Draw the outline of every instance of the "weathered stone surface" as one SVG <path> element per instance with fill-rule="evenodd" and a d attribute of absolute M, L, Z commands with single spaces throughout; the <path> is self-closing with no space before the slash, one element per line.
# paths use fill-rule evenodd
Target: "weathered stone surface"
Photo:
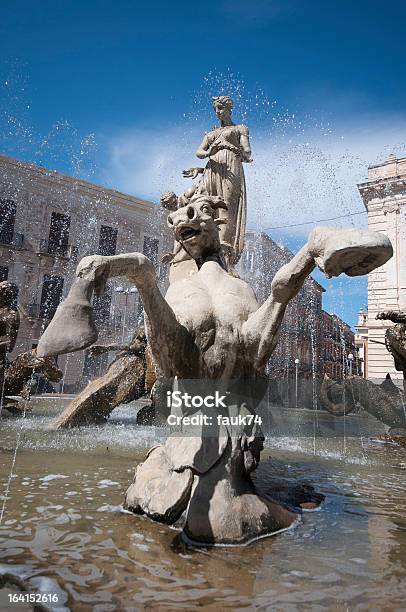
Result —
<path fill-rule="evenodd" d="M 384 382 L 383 387 L 361 377 L 356 376 L 352 376 L 339 383 L 326 377 L 321 386 L 320 398 L 324 406 L 328 411 L 336 416 L 342 416 L 352 411 L 357 407 L 362 409 L 374 416 L 379 420 L 390 427 L 406 427 L 406 417 L 404 409 L 404 403 L 403 394 L 401 389 L 397 389 L 397 393 L 392 389 L 388 392 L 388 384 Z"/>
<path fill-rule="evenodd" d="M 221 457 L 228 443 L 228 434 L 225 428 L 222 426 L 217 436 L 207 435 L 202 432 L 202 436 L 198 436 L 196 431 L 194 436 L 189 434 L 183 435 L 182 434 L 169 436 L 165 444 L 165 450 L 172 465 L 174 470 L 179 471 L 189 468 L 195 473 L 201 474 L 207 472 Z"/>
<path fill-rule="evenodd" d="M 388 374 L 386 378 L 381 385 L 377 385 L 368 380 L 358 377 L 351 377 L 339 384 L 327 378 L 323 382 L 321 389 L 321 399 L 326 409 L 337 416 L 341 416 L 353 410 L 357 404 L 364 410 L 374 416 L 385 424 L 392 428 L 406 428 L 405 400 L 406 386 L 406 313 L 390 311 L 379 313 L 376 318 L 383 320 L 390 320 L 396 324 L 386 331 L 385 340 L 388 351 L 393 355 L 396 369 L 404 373 L 404 387 L 403 394 L 401 389 L 394 384 Z M 403 439 L 401 434 L 398 438 Z"/>
<path fill-rule="evenodd" d="M 92 306 L 90 301 L 95 285 L 94 280 L 84 280 L 79 278 L 73 284 L 66 299 L 58 307 L 52 320 L 41 337 L 37 349 L 38 357 L 54 356 L 81 350 L 91 345 L 97 340 L 98 334 L 94 319 Z"/>
<path fill-rule="evenodd" d="M 56 429 L 100 422 L 107 418 L 117 405 L 129 402 L 143 395 L 145 391 L 145 384 L 146 362 L 145 358 L 146 340 L 144 329 L 138 329 L 128 346 L 111 345 L 106 347 L 96 347 L 100 349 L 122 350 L 122 351 L 108 369 L 105 375 L 89 383 L 85 389 L 75 397 L 53 424 Z"/>
<path fill-rule="evenodd" d="M 63 373 L 57 366 L 56 362 L 52 357 L 40 358 L 37 355 L 35 349 L 21 354 L 6 368 L 5 384 L 4 391 L 5 395 L 19 395 L 26 397 L 28 393 L 27 385 L 29 382 L 33 372 L 40 374 L 52 382 L 58 382 L 61 380 Z"/>
<path fill-rule="evenodd" d="M 167 423 L 165 417 L 158 412 L 154 406 L 150 405 L 146 405 L 139 409 L 137 414 L 136 421 L 137 425 L 150 426 L 165 426 Z"/>
<path fill-rule="evenodd" d="M 187 469 L 182 472 L 174 471 L 163 446 L 152 448 L 144 462 L 137 467 L 134 480 L 126 492 L 125 507 L 136 513 L 144 513 L 152 519 L 169 524 L 175 523 L 186 508 L 190 495 L 193 479 L 192 471 Z"/>
<path fill-rule="evenodd" d="M 393 255 L 392 245 L 386 235 L 379 232 L 372 232 L 368 230 L 352 229 L 347 229 L 327 228 L 316 228 L 309 236 L 310 249 L 314 252 L 317 265 L 325 273 L 328 278 L 338 276 L 342 273 L 352 276 L 364 275 L 386 263 Z"/>
<path fill-rule="evenodd" d="M 16 305 L 16 300 L 18 293 L 18 288 L 16 284 L 3 280 L 0 284 L 0 389 L 3 390 L 6 365 L 6 355 L 13 350 L 16 342 L 20 321 L 19 314 Z M 1 391 L 0 400 L 0 413 L 2 408 L 3 394 Z"/>
<path fill-rule="evenodd" d="M 250 478 L 245 472 L 243 452 L 240 440 L 229 440 L 228 448 L 223 454 L 221 460 L 203 475 L 196 477 L 188 508 L 184 531 L 187 537 L 196 543 L 205 544 L 241 544 L 257 538 L 292 526 L 297 519 L 297 514 L 270 500 L 259 496 Z"/>
<path fill-rule="evenodd" d="M 376 318 L 380 320 L 389 320 L 396 324 L 395 325 L 387 329 L 385 335 L 385 341 L 386 347 L 393 357 L 396 370 L 403 372 L 404 381 L 403 381 L 405 401 L 406 401 L 406 312 L 398 311 L 388 311 L 379 313 Z"/>

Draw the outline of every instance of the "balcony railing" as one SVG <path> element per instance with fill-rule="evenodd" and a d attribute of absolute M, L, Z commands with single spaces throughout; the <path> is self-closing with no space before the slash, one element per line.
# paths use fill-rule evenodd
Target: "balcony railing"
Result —
<path fill-rule="evenodd" d="M 1 236 L 0 234 L 0 246 L 8 246 L 12 248 L 23 248 L 24 246 L 24 234 L 20 233 L 14 232 L 12 236 Z"/>
<path fill-rule="evenodd" d="M 46 239 L 41 239 L 39 245 L 38 252 L 39 254 L 48 255 L 56 257 L 61 257 L 69 259 L 76 259 L 78 255 L 78 247 L 69 244 L 53 242 Z"/>

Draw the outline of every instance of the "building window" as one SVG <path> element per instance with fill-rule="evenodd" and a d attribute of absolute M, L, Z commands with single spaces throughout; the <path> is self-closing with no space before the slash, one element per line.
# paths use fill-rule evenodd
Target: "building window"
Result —
<path fill-rule="evenodd" d="M 117 254 L 116 253 L 117 236 L 118 230 L 112 227 L 102 225 L 100 229 L 99 244 L 98 250 L 98 254 L 105 256 Z"/>
<path fill-rule="evenodd" d="M 44 275 L 41 298 L 40 309 L 40 318 L 48 319 L 52 319 L 58 306 L 61 301 L 64 281 L 63 277 L 55 275 Z"/>
<path fill-rule="evenodd" d="M 16 205 L 14 201 L 4 199 L 0 199 L 0 244 L 11 245 L 13 241 L 14 228 L 15 224 L 16 210 Z"/>
<path fill-rule="evenodd" d="M 69 215 L 53 212 L 51 216 L 51 220 L 48 244 L 48 253 L 54 255 L 66 255 L 68 250 L 69 232 L 71 219 Z"/>
<path fill-rule="evenodd" d="M 95 378 L 103 375 L 106 370 L 108 362 L 108 353 L 104 353 L 99 355 L 91 356 L 88 351 L 86 351 L 84 360 L 83 369 L 83 376 L 89 378 Z"/>
<path fill-rule="evenodd" d="M 0 282 L 8 280 L 8 267 L 4 266 L 0 266 Z"/>
<path fill-rule="evenodd" d="M 105 289 L 101 297 L 97 297 L 95 296 L 93 301 L 95 322 L 97 327 L 106 327 L 110 322 L 110 315 L 112 296 L 112 288 L 110 285 L 106 285 Z"/>
<path fill-rule="evenodd" d="M 159 240 L 155 238 L 151 238 L 145 235 L 143 245 L 143 252 L 152 262 L 155 266 L 158 265 L 158 258 Z"/>

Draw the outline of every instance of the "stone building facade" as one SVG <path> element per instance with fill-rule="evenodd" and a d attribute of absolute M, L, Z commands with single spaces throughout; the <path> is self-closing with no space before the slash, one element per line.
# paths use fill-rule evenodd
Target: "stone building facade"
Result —
<path fill-rule="evenodd" d="M 397 158 L 392 154 L 384 163 L 368 168 L 368 180 L 357 185 L 368 214 L 368 225 L 370 229 L 384 232 L 391 240 L 394 250 L 394 255 L 385 265 L 370 273 L 368 280 L 368 310 L 366 323 L 363 327 L 363 335 L 367 332 L 366 354 L 367 377 L 377 382 L 381 382 L 388 372 L 393 379 L 402 379 L 402 373 L 395 370 L 393 359 L 386 349 L 384 339 L 386 330 L 392 323 L 375 319 L 379 311 L 392 310 L 397 311 L 406 310 L 406 158 Z"/>
<path fill-rule="evenodd" d="M 166 284 L 167 268 L 160 266 L 161 255 L 171 249 L 171 241 L 166 228 L 166 216 L 161 208 L 147 201 L 4 156 L 0 156 L 0 280 L 7 279 L 16 282 L 20 289 L 18 301 L 21 318 L 21 325 L 16 347 L 12 356 L 35 347 L 41 334 L 52 317 L 58 304 L 66 295 L 71 285 L 78 261 L 85 255 L 97 253 L 105 255 L 135 251 L 145 252 L 158 266 L 162 286 Z M 122 279 L 110 281 L 104 297 L 96 302 L 96 317 L 100 331 L 100 341 L 122 341 L 142 319 L 143 314 L 137 291 Z M 92 361 L 84 351 L 59 357 L 58 364 L 65 373 L 61 390 L 75 392 L 105 369 L 107 355 Z"/>
<path fill-rule="evenodd" d="M 320 341 L 320 371 L 335 380 L 341 380 L 350 374 L 360 374 L 361 370 L 361 366 L 358 353 L 356 349 L 355 336 L 350 326 L 335 314 L 330 314 L 323 310 L 320 319 L 320 329 L 319 333 Z"/>
<path fill-rule="evenodd" d="M 356 331 L 355 336 L 355 342 L 356 352 L 359 364 L 360 374 L 365 378 L 367 378 L 368 368 L 368 326 L 367 328 L 368 320 L 368 312 L 361 309 L 358 315 L 358 320 L 356 325 L 354 326 Z"/>

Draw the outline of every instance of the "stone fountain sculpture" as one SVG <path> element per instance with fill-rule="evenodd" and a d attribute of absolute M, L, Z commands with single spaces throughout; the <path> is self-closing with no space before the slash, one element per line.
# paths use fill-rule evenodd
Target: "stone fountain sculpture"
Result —
<path fill-rule="evenodd" d="M 399 311 L 386 311 L 378 314 L 376 318 L 380 320 L 389 320 L 396 324 L 387 329 L 385 335 L 385 343 L 388 350 L 393 356 L 396 370 L 403 372 L 404 377 L 403 386 L 403 391 L 392 382 L 389 375 L 382 384 L 378 385 L 369 380 L 356 376 L 349 377 L 340 383 L 333 381 L 326 376 L 321 386 L 321 399 L 324 406 L 328 411 L 336 416 L 343 416 L 359 408 L 365 410 L 390 428 L 389 433 L 392 438 L 397 437 L 406 440 L 406 412 L 405 408 L 406 396 L 406 313 Z"/>
<path fill-rule="evenodd" d="M 307 243 L 275 276 L 270 284 L 270 296 L 259 306 L 251 286 L 229 269 L 236 254 L 223 246 L 221 228 L 227 220 L 228 205 L 223 196 L 204 190 L 195 192 L 185 205 L 169 213 L 168 222 L 176 240 L 194 262 L 196 272 L 172 283 L 164 297 L 159 289 L 155 267 L 145 255 L 136 253 L 108 256 L 95 255 L 82 259 L 77 268 L 77 279 L 65 301 L 61 304 L 39 343 L 38 352 L 43 356 L 80 349 L 95 342 L 96 334 L 90 300 L 94 291 L 100 294 L 109 278 L 123 276 L 137 286 L 144 307 L 148 342 L 155 365 L 157 378 L 193 386 L 201 383 L 214 394 L 221 386 L 228 398 L 224 421 L 220 407 L 209 410 L 216 427 L 201 426 L 199 431 L 170 434 L 165 444 L 150 450 L 145 461 L 137 467 L 134 481 L 127 491 L 125 502 L 127 508 L 161 522 L 174 523 L 183 515 L 183 535 L 191 541 L 204 544 L 230 544 L 243 543 L 290 527 L 298 519 L 296 513 L 257 491 L 250 476 L 259 461 L 264 439 L 255 411 L 263 390 L 265 366 L 277 343 L 279 330 L 289 301 L 297 294 L 307 277 L 317 266 L 329 277 L 344 273 L 350 276 L 365 275 L 392 257 L 392 247 L 386 235 L 365 230 L 340 230 L 332 228 L 317 228 L 311 232 Z M 220 135 L 215 148 L 224 145 Z"/>
<path fill-rule="evenodd" d="M 31 391 L 30 383 L 34 371 L 42 375 L 53 382 L 58 382 L 62 377 L 62 373 L 58 368 L 53 358 L 38 358 L 35 349 L 21 353 L 11 363 L 7 358 L 7 354 L 13 351 L 16 343 L 20 322 L 20 316 L 17 306 L 18 287 L 16 283 L 3 280 L 0 284 L 0 412 L 2 407 L 12 413 L 18 415 L 26 410 L 26 404 L 22 405 L 18 400 L 10 398 L 9 396 L 20 396 L 24 401 L 28 398 Z"/>
<path fill-rule="evenodd" d="M 25 401 L 28 399 L 32 391 L 33 373 L 40 374 L 49 381 L 57 383 L 62 379 L 63 373 L 58 367 L 56 361 L 53 357 L 38 357 L 35 348 L 18 355 L 12 362 L 7 365 L 4 384 L 4 395 L 5 399 L 3 407 L 14 414 L 18 415 L 27 410 L 27 405 Z M 21 396 L 23 402 L 11 398 L 8 396 Z"/>
<path fill-rule="evenodd" d="M 203 174 L 195 193 L 204 193 L 221 197 L 226 204 L 226 208 L 219 208 L 217 217 L 225 221 L 219 231 L 221 246 L 228 264 L 237 264 L 244 246 L 246 223 L 247 199 L 243 164 L 252 162 L 248 128 L 242 124 L 235 125 L 231 118 L 233 107 L 233 102 L 229 96 L 216 96 L 211 99 L 216 115 L 220 122 L 220 126 L 206 132 L 196 154 L 199 159 L 209 159 L 205 168 L 198 168 L 194 167 L 183 171 L 183 176 L 195 178 L 198 174 Z"/>
<path fill-rule="evenodd" d="M 325 376 L 320 389 L 320 399 L 322 404 L 328 412 L 339 417 L 346 415 L 356 410 L 364 410 L 389 427 L 393 429 L 406 428 L 406 413 L 404 407 L 403 393 L 390 379 L 386 379 L 382 384 L 378 385 L 371 381 L 359 376 L 349 376 L 340 383 Z"/>
<path fill-rule="evenodd" d="M 7 363 L 7 353 L 13 351 L 17 338 L 20 321 L 20 316 L 16 304 L 16 300 L 18 293 L 18 288 L 16 284 L 8 281 L 2 281 L 0 284 L 0 414 L 3 402 L 5 379 L 5 374 Z"/>
<path fill-rule="evenodd" d="M 130 342 L 122 344 L 93 345 L 90 350 L 95 356 L 105 352 L 118 351 L 117 355 L 104 375 L 90 382 L 72 401 L 56 419 L 53 424 L 56 429 L 81 425 L 87 425 L 104 421 L 117 406 L 133 401 L 145 393 L 145 383 L 147 367 L 146 360 L 146 336 L 143 328 L 137 328 Z"/>
<path fill-rule="evenodd" d="M 393 357 L 396 370 L 403 373 L 403 382 L 405 401 L 406 399 L 406 312 L 398 311 L 386 311 L 378 314 L 376 318 L 382 320 L 389 320 L 396 324 L 395 325 L 387 329 L 385 335 L 385 342 L 387 349 Z"/>
<path fill-rule="evenodd" d="M 227 206 L 216 209 L 216 216 L 219 227 L 220 242 L 224 258 L 230 270 L 239 261 L 244 245 L 246 225 L 247 201 L 245 178 L 243 164 L 252 162 L 248 127 L 242 124 L 234 124 L 232 120 L 233 102 L 229 96 L 216 96 L 212 98 L 213 108 L 220 124 L 206 132 L 196 152 L 198 159 L 208 159 L 205 167 L 192 167 L 183 171 L 183 177 L 195 179 L 201 175 L 200 180 L 178 197 L 172 192 L 163 193 L 161 203 L 164 208 L 171 210 L 187 205 L 192 196 L 205 194 L 220 197 Z M 174 252 L 164 258 L 171 263 L 169 277 L 171 283 L 195 273 L 197 269 L 194 261 L 181 245 L 175 242 Z"/>

